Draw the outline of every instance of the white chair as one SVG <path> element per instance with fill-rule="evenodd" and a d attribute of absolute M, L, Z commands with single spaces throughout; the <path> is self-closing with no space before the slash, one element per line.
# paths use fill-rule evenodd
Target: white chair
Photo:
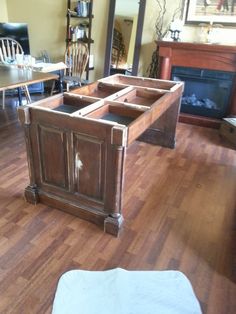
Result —
<path fill-rule="evenodd" d="M 4 64 L 8 65 L 16 61 L 16 54 L 24 54 L 23 49 L 19 42 L 11 38 L 7 37 L 1 37 L 0 40 L 0 62 Z M 24 90 L 28 104 L 31 100 L 29 92 L 27 85 L 26 85 L 21 88 Z M 5 108 L 5 91 L 3 91 L 2 94 L 2 106 L 4 110 Z M 20 89 L 18 89 L 19 94 L 20 93 Z"/>
<path fill-rule="evenodd" d="M 68 92 L 69 91 L 69 87 L 72 86 L 77 85 L 81 86 L 81 84 L 82 76 L 84 72 L 88 62 L 89 57 L 89 53 L 87 45 L 81 42 L 74 42 L 69 44 L 66 50 L 65 55 L 65 64 L 67 65 L 67 69 L 65 71 L 64 75 L 63 80 L 66 84 L 66 88 Z"/>

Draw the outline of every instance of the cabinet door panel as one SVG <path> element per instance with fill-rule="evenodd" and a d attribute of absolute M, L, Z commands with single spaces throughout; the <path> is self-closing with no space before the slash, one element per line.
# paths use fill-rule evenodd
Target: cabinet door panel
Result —
<path fill-rule="evenodd" d="M 68 173 L 67 169 L 66 138 L 66 134 L 62 131 L 58 129 L 54 128 L 47 127 L 40 125 L 38 127 L 39 149 L 40 163 L 42 182 L 48 184 L 59 187 L 68 189 Z"/>
<path fill-rule="evenodd" d="M 74 149 L 75 171 L 75 191 L 81 195 L 94 198 L 98 200 L 103 201 L 104 179 L 104 164 L 105 146 L 104 141 L 86 135 L 74 134 Z"/>

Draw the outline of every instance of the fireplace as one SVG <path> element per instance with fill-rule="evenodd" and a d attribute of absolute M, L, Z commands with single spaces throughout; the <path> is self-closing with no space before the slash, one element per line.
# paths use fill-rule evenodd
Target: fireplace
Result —
<path fill-rule="evenodd" d="M 171 79 L 177 81 L 185 81 L 185 87 L 181 105 L 181 112 L 184 113 L 206 117 L 221 119 L 226 116 L 228 109 L 231 97 L 234 77 L 234 73 L 230 72 L 211 70 L 194 68 L 184 67 L 176 67 L 172 67 Z"/>
<path fill-rule="evenodd" d="M 177 77 L 186 82 L 185 92 L 179 121 L 209 127 L 219 128 L 223 117 L 236 114 L 236 45 L 224 45 L 195 43 L 179 42 L 157 41 L 157 48 L 159 59 L 159 69 L 158 78 L 167 80 L 172 78 Z M 179 72 L 175 73 L 176 69 Z"/>

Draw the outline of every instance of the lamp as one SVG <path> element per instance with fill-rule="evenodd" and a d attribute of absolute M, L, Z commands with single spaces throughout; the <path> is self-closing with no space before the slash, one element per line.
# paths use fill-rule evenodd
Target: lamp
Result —
<path fill-rule="evenodd" d="M 183 21 L 178 19 L 171 21 L 170 27 L 171 37 L 173 41 L 179 41 L 180 39 L 179 37 L 183 27 Z"/>

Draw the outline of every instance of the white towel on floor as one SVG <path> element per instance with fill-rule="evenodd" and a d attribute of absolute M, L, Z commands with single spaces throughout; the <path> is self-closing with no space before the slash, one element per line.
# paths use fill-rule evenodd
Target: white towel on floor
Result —
<path fill-rule="evenodd" d="M 57 289 L 54 301 L 52 314 L 198 314 L 202 313 L 197 299 L 193 291 L 191 284 L 184 274 L 178 271 L 127 271 L 123 269 L 118 268 L 106 271 L 92 271 L 74 270 L 67 272 L 60 278 Z"/>

